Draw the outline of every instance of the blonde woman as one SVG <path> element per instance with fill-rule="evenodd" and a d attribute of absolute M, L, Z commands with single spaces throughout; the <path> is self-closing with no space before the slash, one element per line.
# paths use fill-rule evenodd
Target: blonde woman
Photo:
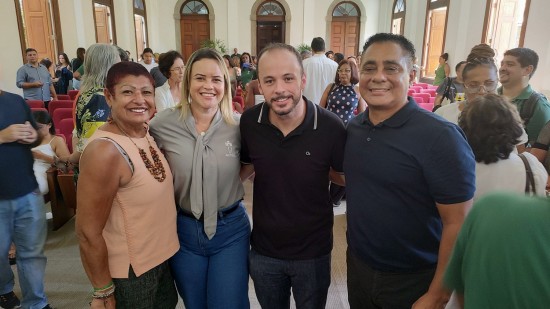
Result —
<path fill-rule="evenodd" d="M 180 249 L 170 261 L 172 272 L 179 292 L 187 309 L 202 308 L 249 308 L 248 291 L 248 259 L 250 228 L 249 220 L 242 203 L 244 192 L 240 177 L 240 131 L 232 111 L 229 75 L 222 56 L 216 50 L 204 48 L 198 50 L 191 55 L 184 73 L 180 105 L 157 114 L 151 122 L 151 133 L 165 154 L 174 176 L 175 199 L 178 206 L 177 224 Z"/>

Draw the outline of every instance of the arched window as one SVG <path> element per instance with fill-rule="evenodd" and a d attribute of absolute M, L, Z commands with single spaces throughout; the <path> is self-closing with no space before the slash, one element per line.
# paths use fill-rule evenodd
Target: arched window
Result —
<path fill-rule="evenodd" d="M 439 64 L 439 58 L 443 52 L 446 32 L 446 25 L 448 13 L 448 9 L 450 0 L 427 0 L 427 10 L 425 26 L 425 31 L 422 64 L 423 69 L 420 76 L 432 77 L 435 76 L 435 71 Z"/>
<path fill-rule="evenodd" d="M 523 47 L 525 33 L 530 4 L 531 0 L 487 0 L 486 13 L 484 23 L 484 31 L 482 37 L 482 41 L 496 50 L 496 60 L 498 64 L 502 59 L 504 52 L 509 49 L 517 47 Z"/>
<path fill-rule="evenodd" d="M 359 49 L 360 10 L 353 2 L 341 2 L 333 9 L 332 14 L 330 41 L 330 50 L 336 53 L 342 53 L 345 57 L 355 55 Z"/>
<path fill-rule="evenodd" d="M 263 3 L 258 10 L 258 15 L 262 16 L 273 15 L 280 16 L 284 15 L 284 10 L 280 4 L 275 1 L 268 1 L 264 3 Z"/>
<path fill-rule="evenodd" d="M 341 2 L 333 11 L 332 17 L 345 17 L 349 16 L 351 17 L 355 17 L 359 16 L 358 9 L 355 5 L 355 4 L 348 2 Z"/>
<path fill-rule="evenodd" d="M 181 45 L 182 55 L 186 61 L 192 53 L 201 47 L 202 42 L 210 39 L 210 24 L 208 7 L 201 1 L 187 1 L 182 6 L 180 12 L 180 25 Z"/>
<path fill-rule="evenodd" d="M 270 43 L 275 42 L 281 43 L 285 42 L 285 11 L 282 5 L 276 1 L 265 1 L 258 7 L 256 15 L 256 51 L 258 53 L 266 46 Z"/>
<path fill-rule="evenodd" d="M 196 14 L 201 15 L 207 15 L 209 14 L 208 9 L 204 3 L 200 1 L 188 1 L 182 6 L 182 10 L 181 11 L 182 15 L 192 15 Z"/>
<path fill-rule="evenodd" d="M 135 29 L 137 57 L 139 58 L 143 52 L 144 48 L 148 47 L 147 19 L 146 18 L 146 9 L 145 4 L 143 0 L 134 0 L 133 3 L 134 3 L 133 8 Z"/>
<path fill-rule="evenodd" d="M 114 20 L 115 21 L 113 4 L 113 0 L 93 0 L 94 18 L 95 27 L 96 33 L 96 42 L 101 43 L 116 44 L 116 32 Z"/>
<path fill-rule="evenodd" d="M 399 34 L 403 35 L 404 33 L 405 15 L 405 0 L 395 0 L 393 8 L 392 19 L 391 32 L 395 34 Z"/>

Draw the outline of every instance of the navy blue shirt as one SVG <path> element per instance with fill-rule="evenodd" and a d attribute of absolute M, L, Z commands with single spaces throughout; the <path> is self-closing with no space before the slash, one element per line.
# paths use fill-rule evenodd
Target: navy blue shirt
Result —
<path fill-rule="evenodd" d="M 472 198 L 475 190 L 475 161 L 472 151 L 459 127 L 434 114 L 420 108 L 410 97 L 409 102 L 390 118 L 376 125 L 372 124 L 368 118 L 368 110 L 354 118 L 347 127 L 347 141 L 344 160 L 344 170 L 346 178 L 347 213 L 348 227 L 348 244 L 353 253 L 374 269 L 394 272 L 411 271 L 429 268 L 437 265 L 439 245 L 442 231 L 442 223 L 435 203 L 452 204 L 468 201 Z"/>
<path fill-rule="evenodd" d="M 0 200 L 11 200 L 25 195 L 37 189 L 38 185 L 34 174 L 33 167 L 33 158 L 30 145 L 14 142 L 9 143 L 0 143 Z M 2 91 L 0 94 L 0 131 L 5 129 L 13 124 L 23 124 L 28 120 L 36 130 L 37 126 L 32 115 L 29 107 L 23 98 L 18 95 Z"/>
<path fill-rule="evenodd" d="M 343 123 L 336 115 L 304 99 L 307 103 L 307 109 L 304 121 L 295 129 L 286 136 L 269 121 L 269 106 L 265 103 L 256 105 L 243 114 L 240 121 L 241 137 L 241 162 L 246 163 L 253 163 L 255 170 L 253 197 L 253 220 L 254 224 L 251 239 L 252 248 L 263 255 L 279 259 L 294 260 L 313 259 L 330 253 L 332 246 L 333 208 L 329 195 L 329 171 L 331 167 L 336 171 L 341 172 L 346 133 Z"/>

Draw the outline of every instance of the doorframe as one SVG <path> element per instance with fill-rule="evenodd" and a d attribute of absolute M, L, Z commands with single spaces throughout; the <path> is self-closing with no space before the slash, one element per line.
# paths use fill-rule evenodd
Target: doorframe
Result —
<path fill-rule="evenodd" d="M 427 32 L 428 22 L 428 16 L 430 11 L 440 8 L 447 7 L 446 12 L 445 23 L 445 27 L 443 35 L 443 40 L 442 51 L 446 50 L 445 49 L 446 37 L 447 27 L 451 1 L 449 0 L 438 0 L 432 3 L 430 0 L 426 0 L 427 4 L 426 7 L 425 18 L 424 35 L 422 49 L 421 59 L 422 59 L 421 63 L 421 67 L 419 79 L 424 78 L 426 70 L 427 62 L 428 55 L 427 54 L 428 50 L 426 45 L 427 37 L 429 36 Z M 432 79 L 431 77 L 427 79 Z"/>
<path fill-rule="evenodd" d="M 524 47 L 524 42 L 527 25 L 530 7 L 531 0 L 526 0 L 525 6 L 523 14 L 523 21 L 522 26 L 520 32 L 520 38 L 518 43 L 518 47 Z M 482 36 L 481 43 L 483 43 L 486 41 L 488 29 L 490 25 L 489 24 L 489 16 L 491 9 L 491 5 L 494 0 L 487 0 L 486 5 L 485 15 L 484 19 Z"/>
<path fill-rule="evenodd" d="M 96 26 L 95 8 L 95 4 L 103 5 L 108 7 L 109 8 L 110 20 L 110 24 L 113 37 L 112 38 L 113 42 L 110 44 L 115 45 L 117 44 L 116 28 L 115 21 L 115 15 L 113 1 L 111 0 L 92 0 L 92 9 L 94 25 L 94 29 L 96 42 L 96 44 L 98 40 L 98 36 Z"/>
<path fill-rule="evenodd" d="M 251 51 L 250 51 L 252 55 L 257 55 L 260 51 L 257 50 L 257 26 L 258 18 L 257 14 L 259 7 L 267 0 L 256 0 L 254 4 L 252 5 L 250 18 L 251 24 Z M 286 0 L 275 0 L 283 7 L 284 13 L 284 18 L 282 26 L 284 29 L 283 37 L 283 41 L 285 44 L 289 44 L 290 34 L 291 11 L 289 6 Z M 266 16 L 259 20 L 262 21 L 270 21 L 266 19 L 270 16 Z"/>
<path fill-rule="evenodd" d="M 271 16 L 266 16 L 261 19 L 256 21 L 256 45 L 254 49 L 258 52 L 253 54 L 256 55 L 258 54 L 260 50 L 258 48 L 258 42 L 257 38 L 259 33 L 258 32 L 260 28 L 258 27 L 258 23 L 267 22 L 275 22 L 279 23 L 281 27 L 281 31 L 283 40 L 281 41 L 285 42 L 286 38 L 286 34 L 285 32 L 286 30 L 285 23 L 284 19 L 278 18 L 280 19 L 270 18 L 265 18 Z"/>
<path fill-rule="evenodd" d="M 53 33 L 55 37 L 54 52 L 54 59 L 58 57 L 59 53 L 63 51 L 63 41 L 61 29 L 61 24 L 59 14 L 59 5 L 58 0 L 51 0 L 51 9 L 49 18 L 53 18 Z M 25 50 L 30 47 L 27 46 L 25 32 L 23 26 L 23 22 L 22 9 L 20 5 L 19 0 L 14 0 L 16 11 L 16 16 L 18 25 L 18 29 L 20 40 L 21 50 L 21 54 L 23 61 L 23 63 L 27 63 Z M 45 0 L 46 2 L 49 0 Z"/>
<path fill-rule="evenodd" d="M 174 23 L 175 25 L 176 46 L 179 46 L 179 51 L 183 53 L 183 48 L 181 38 L 181 20 L 184 15 L 180 14 L 184 4 L 190 0 L 178 0 L 174 6 L 174 13 L 173 17 L 176 22 Z M 209 0 L 199 0 L 205 4 L 208 10 L 209 28 L 210 34 L 210 38 L 215 38 L 215 17 L 214 8 Z"/>
<path fill-rule="evenodd" d="M 358 8 L 359 12 L 359 16 L 358 23 L 359 27 L 358 46 L 358 53 L 362 53 L 363 48 L 360 44 L 365 41 L 365 31 L 364 31 L 366 24 L 366 10 L 364 5 L 362 1 L 354 0 L 348 0 L 344 1 L 340 0 L 334 0 L 328 8 L 326 17 L 325 18 L 326 22 L 325 41 L 325 46 L 331 46 L 331 34 L 332 28 L 333 12 L 336 7 L 343 2 L 347 2 L 352 3 Z M 312 42 L 303 42 L 309 45 Z"/>

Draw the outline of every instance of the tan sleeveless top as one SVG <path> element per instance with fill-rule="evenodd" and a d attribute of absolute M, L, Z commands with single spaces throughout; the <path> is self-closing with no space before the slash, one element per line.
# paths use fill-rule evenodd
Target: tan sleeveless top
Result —
<path fill-rule="evenodd" d="M 97 130 L 91 138 L 90 142 L 96 138 L 106 137 L 116 142 L 127 154 L 133 165 L 133 176 L 128 184 L 119 188 L 112 205 L 111 211 L 103 232 L 103 236 L 107 245 L 110 273 L 113 278 L 127 278 L 130 264 L 137 276 L 139 276 L 164 262 L 176 253 L 179 247 L 176 225 L 176 209 L 173 184 L 173 178 L 168 163 L 148 132 L 145 138 L 131 138 L 135 143 L 147 153 L 147 157 L 153 162 L 149 149 L 148 139 L 159 155 L 166 172 L 166 178 L 163 182 L 159 182 L 150 174 L 140 156 L 137 148 L 128 137 L 101 130 Z"/>

